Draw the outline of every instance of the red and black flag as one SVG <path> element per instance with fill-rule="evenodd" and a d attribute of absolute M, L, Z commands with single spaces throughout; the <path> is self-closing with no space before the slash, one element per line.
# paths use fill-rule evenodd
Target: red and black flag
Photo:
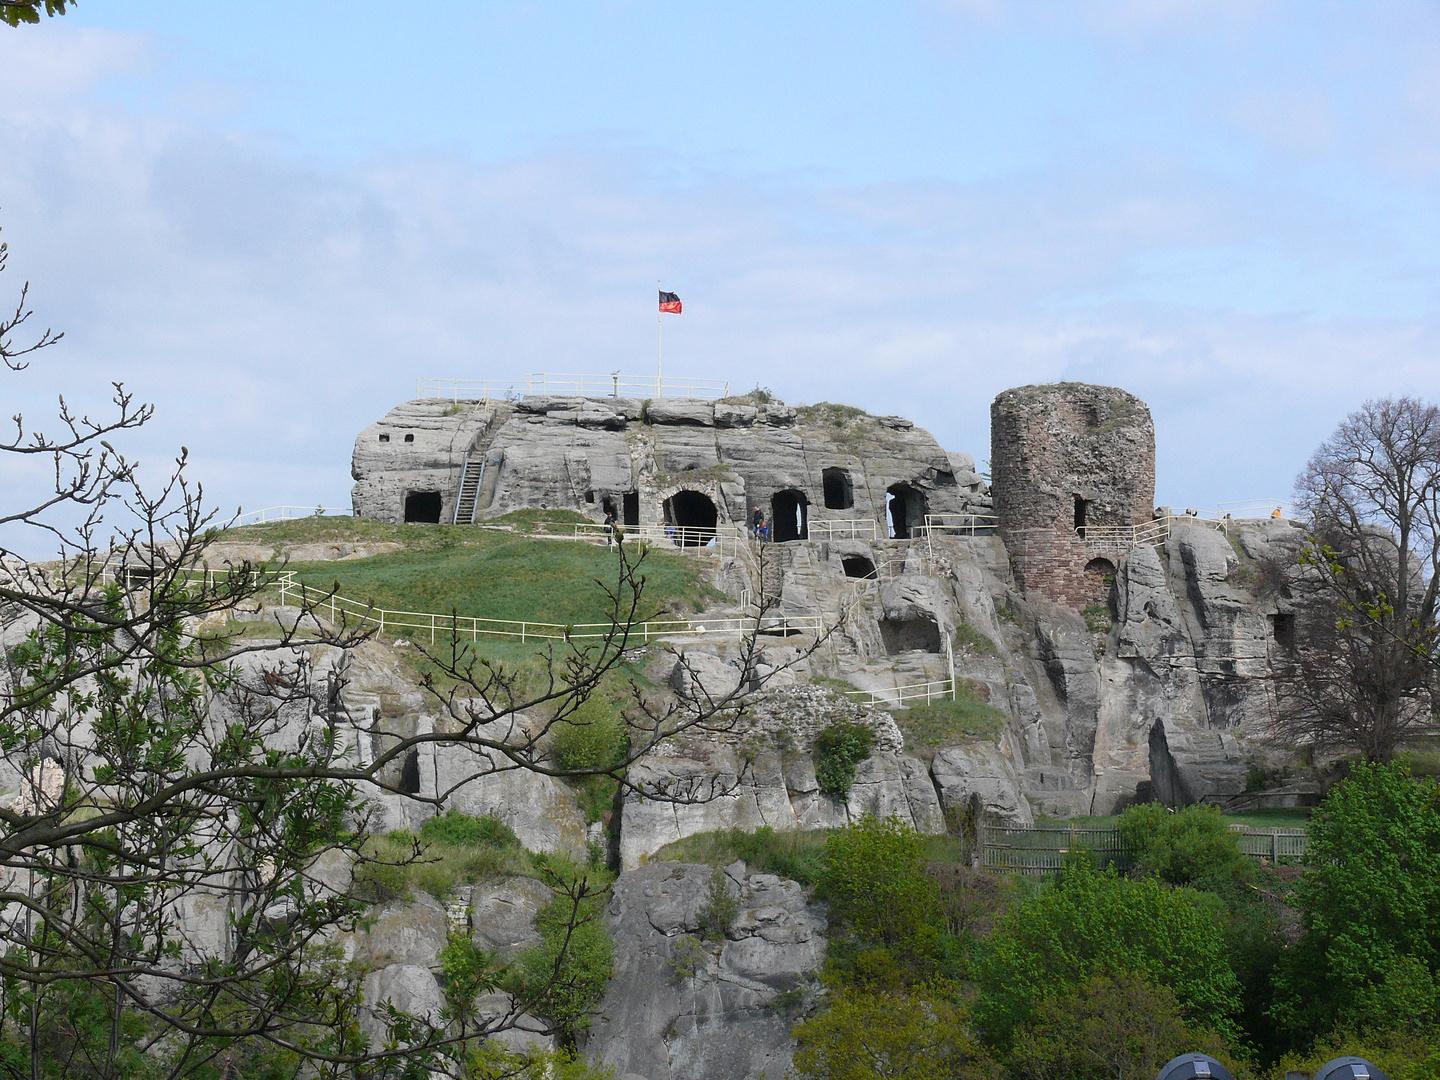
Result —
<path fill-rule="evenodd" d="M 659 291 L 659 311 L 665 313 L 681 314 L 682 310 L 682 304 L 680 299 L 677 294 L 671 292 Z"/>

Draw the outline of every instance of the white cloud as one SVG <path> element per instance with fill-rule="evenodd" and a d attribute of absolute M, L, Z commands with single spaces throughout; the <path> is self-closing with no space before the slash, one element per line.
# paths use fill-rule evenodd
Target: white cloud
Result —
<path fill-rule="evenodd" d="M 49 59 L 15 72 L 16 38 L 0 38 L 0 102 L 26 80 L 29 106 L 0 112 L 0 219 L 15 256 L 10 286 L 29 276 L 38 318 L 69 330 L 67 341 L 7 384 L 7 398 L 37 417 L 56 390 L 91 399 L 119 378 L 159 405 L 157 421 L 135 441 L 147 464 L 159 469 L 183 442 L 210 496 L 226 507 L 345 502 L 353 434 L 413 391 L 415 377 L 508 377 L 534 370 L 650 372 L 654 361 L 654 280 L 659 274 L 686 299 L 686 314 L 666 324 L 666 372 L 771 386 L 789 400 L 841 400 L 911 416 L 952 448 L 988 458 L 988 401 L 1007 386 L 1065 377 L 1119 383 L 1151 401 L 1160 434 L 1163 499 L 1185 506 L 1283 494 L 1312 446 L 1361 398 L 1398 391 L 1435 395 L 1435 326 L 1422 319 L 1375 315 L 1334 319 L 1319 294 L 1375 252 L 1374 223 L 1315 193 L 1221 177 L 1154 149 L 1072 159 L 1045 172 L 987 184 L 907 183 L 841 188 L 783 176 L 752 182 L 694 171 L 661 153 L 577 148 L 484 165 L 441 154 L 392 155 L 343 170 L 297 160 L 256 136 L 225 136 L 187 122 L 131 114 L 90 94 L 98 79 L 147 62 L 144 42 L 89 34 L 39 37 Z M 1318 275 L 1314 303 L 1247 304 L 1243 287 L 1219 287 L 1213 266 L 1162 257 L 1175 251 L 1235 251 L 1258 238 Z M 5 479 L 0 494 L 12 506 L 17 478 Z M 1410 270 L 1434 289 L 1423 262 Z"/>

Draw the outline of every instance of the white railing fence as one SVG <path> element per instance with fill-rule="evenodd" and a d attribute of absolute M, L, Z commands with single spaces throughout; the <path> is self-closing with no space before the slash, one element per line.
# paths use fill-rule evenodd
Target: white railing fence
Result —
<path fill-rule="evenodd" d="M 809 538 L 813 540 L 841 540 L 848 539 L 876 541 L 878 523 L 872 519 L 810 519 L 808 523 Z"/>
<path fill-rule="evenodd" d="M 417 379 L 416 398 L 448 398 L 455 402 L 464 401 L 514 400 L 530 395 L 660 399 L 667 397 L 724 398 L 729 396 L 729 381 L 659 378 L 650 376 L 532 373 L 509 380 Z"/>
<path fill-rule="evenodd" d="M 298 506 L 276 506 L 247 512 L 240 508 L 235 525 L 261 524 L 273 521 L 302 519 L 312 517 L 335 516 L 355 516 L 352 507 Z"/>

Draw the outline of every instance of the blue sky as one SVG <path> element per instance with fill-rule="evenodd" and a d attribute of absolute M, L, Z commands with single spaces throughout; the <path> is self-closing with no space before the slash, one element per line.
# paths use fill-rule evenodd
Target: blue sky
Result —
<path fill-rule="evenodd" d="M 60 390 L 86 403 L 120 379 L 157 405 L 157 419 L 132 445 L 157 472 L 183 443 L 209 496 L 224 507 L 347 502 L 353 434 L 410 393 L 415 377 L 505 378 L 528 371 L 653 371 L 655 279 L 683 296 L 687 311 L 666 324 L 666 373 L 769 386 L 789 402 L 837 400 L 913 417 L 950 448 L 988 457 L 988 401 L 1010 385 L 1068 378 L 1122 385 L 1151 403 L 1159 439 L 1158 502 L 1187 507 L 1284 495 L 1314 445 L 1366 397 L 1407 393 L 1436 398 L 1440 260 L 1440 8 L 1432 3 L 1249 3 L 1194 0 L 841 4 L 478 3 L 82 3 L 39 28 L 0 29 L 0 222 L 12 253 L 9 287 L 29 277 L 37 319 L 67 330 L 67 339 L 6 388 L 35 424 Z M 35 475 L 0 477 L 5 499 Z"/>

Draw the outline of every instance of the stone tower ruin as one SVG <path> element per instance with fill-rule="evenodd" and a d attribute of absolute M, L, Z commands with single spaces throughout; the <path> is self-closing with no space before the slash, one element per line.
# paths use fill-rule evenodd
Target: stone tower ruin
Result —
<path fill-rule="evenodd" d="M 1155 439 L 1151 413 L 1141 400 L 1122 389 L 1077 383 L 1022 386 L 1000 394 L 991 405 L 991 461 L 994 508 L 1018 584 L 1073 608 L 1109 603 L 1119 555 L 1134 543 L 1134 527 L 1154 519 Z"/>

